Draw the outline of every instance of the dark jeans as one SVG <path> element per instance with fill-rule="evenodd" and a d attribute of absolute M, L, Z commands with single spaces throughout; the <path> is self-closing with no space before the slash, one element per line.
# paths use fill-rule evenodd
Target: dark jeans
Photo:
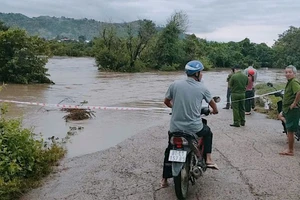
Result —
<path fill-rule="evenodd" d="M 246 90 L 245 96 L 246 100 L 245 101 L 245 110 L 246 112 L 250 112 L 252 107 L 253 107 L 254 103 L 254 98 L 253 100 L 254 94 L 253 90 L 248 90 L 247 92 Z M 248 98 L 253 98 L 251 99 L 246 99 Z"/>
<path fill-rule="evenodd" d="M 226 94 L 227 103 L 230 103 L 231 89 L 227 87 L 227 96 Z"/>
<path fill-rule="evenodd" d="M 204 154 L 211 153 L 212 151 L 212 143 L 213 135 L 211 131 L 210 127 L 205 124 L 203 124 L 203 126 L 202 130 L 196 133 L 197 136 L 202 137 L 203 137 L 204 141 Z M 168 161 L 170 150 L 171 150 L 173 146 L 170 143 L 170 135 L 169 133 L 168 146 L 165 151 L 164 163 L 163 170 L 163 178 L 172 178 L 172 162 Z"/>

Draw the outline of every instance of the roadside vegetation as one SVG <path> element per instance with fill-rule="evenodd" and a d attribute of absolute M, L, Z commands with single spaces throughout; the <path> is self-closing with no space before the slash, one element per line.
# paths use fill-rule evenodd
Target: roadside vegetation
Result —
<path fill-rule="evenodd" d="M 255 109 L 256 112 L 262 113 L 266 114 L 268 118 L 273 119 L 277 119 L 278 112 L 277 109 L 277 102 L 282 99 L 280 97 L 276 97 L 273 95 L 269 95 L 265 96 L 259 97 L 255 99 L 256 104 Z M 286 83 L 274 83 L 274 88 L 271 87 L 268 86 L 267 83 L 260 83 L 262 84 L 257 84 L 255 87 L 256 95 L 260 95 L 276 91 L 275 88 L 278 90 L 284 90 Z M 263 106 L 265 106 L 265 102 L 268 102 L 268 105 L 269 109 L 267 109 Z"/>
<path fill-rule="evenodd" d="M 5 115 L 6 109 L 5 105 L 2 105 L 1 109 L 0 126 L 0 194 L 1 200 L 11 200 L 16 199 L 24 193 L 40 184 L 40 180 L 52 171 L 53 167 L 57 165 L 59 160 L 65 155 L 66 150 L 62 147 L 62 143 L 58 142 L 58 140 L 53 137 L 47 141 L 44 141 L 41 136 L 34 134 L 33 130 L 24 128 L 23 129 L 21 120 L 17 119 L 6 119 Z"/>

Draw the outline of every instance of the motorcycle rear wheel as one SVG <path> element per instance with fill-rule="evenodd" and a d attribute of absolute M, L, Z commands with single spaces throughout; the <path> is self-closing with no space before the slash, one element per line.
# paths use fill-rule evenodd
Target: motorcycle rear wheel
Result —
<path fill-rule="evenodd" d="M 176 195 L 179 200 L 183 200 L 186 199 L 188 191 L 190 175 L 190 167 L 188 159 L 187 160 L 182 169 L 178 175 L 179 176 L 173 177 L 175 187 L 175 191 Z"/>

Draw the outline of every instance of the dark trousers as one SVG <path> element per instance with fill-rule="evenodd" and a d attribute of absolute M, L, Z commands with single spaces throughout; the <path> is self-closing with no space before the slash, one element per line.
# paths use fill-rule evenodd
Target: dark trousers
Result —
<path fill-rule="evenodd" d="M 227 93 L 226 97 L 227 101 L 225 102 L 230 103 L 231 89 L 227 87 Z"/>
<path fill-rule="evenodd" d="M 213 135 L 211 131 L 210 127 L 205 124 L 203 124 L 203 129 L 195 134 L 199 137 L 203 137 L 204 141 L 204 154 L 211 153 L 212 151 L 212 143 Z M 170 150 L 171 150 L 173 146 L 170 143 L 170 135 L 169 133 L 168 145 L 165 151 L 164 163 L 163 170 L 163 178 L 172 178 L 172 162 L 168 161 Z"/>
<path fill-rule="evenodd" d="M 246 91 L 245 96 L 246 100 L 245 101 L 245 110 L 246 112 L 250 112 L 252 107 L 253 107 L 254 103 L 254 98 L 253 100 L 254 95 L 254 91 L 252 90 L 248 90 L 250 91 Z M 251 99 L 246 99 L 248 98 L 253 98 Z"/>

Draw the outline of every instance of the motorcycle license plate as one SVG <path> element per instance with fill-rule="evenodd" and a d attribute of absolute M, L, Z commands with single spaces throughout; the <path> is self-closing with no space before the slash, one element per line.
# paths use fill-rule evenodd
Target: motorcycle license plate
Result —
<path fill-rule="evenodd" d="M 174 162 L 184 162 L 186 161 L 187 151 L 171 150 L 170 149 L 169 159 L 167 160 Z"/>

